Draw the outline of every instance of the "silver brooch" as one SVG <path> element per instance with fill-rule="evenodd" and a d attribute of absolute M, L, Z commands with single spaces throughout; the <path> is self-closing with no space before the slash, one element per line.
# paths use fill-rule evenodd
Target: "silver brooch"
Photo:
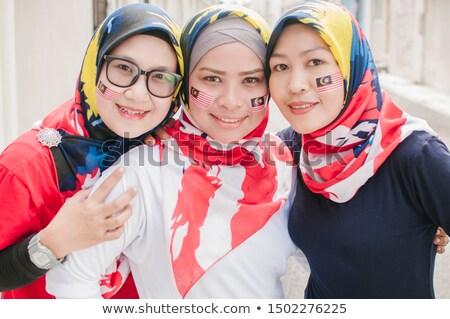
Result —
<path fill-rule="evenodd" d="M 43 128 L 38 132 L 37 137 L 39 142 L 44 146 L 50 147 L 49 148 L 58 146 L 61 142 L 62 135 L 55 129 L 53 128 Z"/>

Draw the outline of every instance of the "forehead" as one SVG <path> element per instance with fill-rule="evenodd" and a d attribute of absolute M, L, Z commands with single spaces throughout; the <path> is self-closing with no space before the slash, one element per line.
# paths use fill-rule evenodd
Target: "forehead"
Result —
<path fill-rule="evenodd" d="M 285 49 L 289 50 L 293 47 L 306 48 L 311 46 L 328 48 L 328 47 L 318 32 L 311 27 L 307 25 L 300 23 L 295 23 L 285 27 L 281 32 L 277 41 L 274 48 L 274 52 Z"/>
<path fill-rule="evenodd" d="M 112 50 L 109 54 L 118 54 L 127 53 L 128 55 L 141 53 L 142 50 L 150 50 L 155 51 L 171 49 L 171 45 L 170 45 L 165 41 L 157 37 L 151 35 L 143 34 L 139 34 L 131 37 L 127 39 L 122 42 Z M 143 51 L 148 52 L 149 51 Z"/>
<path fill-rule="evenodd" d="M 263 64 L 257 54 L 251 49 L 245 45 L 239 42 L 233 42 L 220 45 L 208 51 L 200 60 L 196 68 L 208 65 L 213 65 L 221 69 L 252 69 L 258 67 L 262 68 Z"/>

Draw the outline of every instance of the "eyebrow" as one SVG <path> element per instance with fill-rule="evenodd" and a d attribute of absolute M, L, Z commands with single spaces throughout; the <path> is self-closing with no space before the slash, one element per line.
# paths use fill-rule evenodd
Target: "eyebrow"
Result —
<path fill-rule="evenodd" d="M 157 66 L 156 66 L 150 69 L 144 69 L 142 70 L 151 71 L 151 70 L 166 71 L 171 72 L 169 67 L 161 65 Z M 123 55 L 114 55 L 121 58 L 132 62 L 136 64 L 140 67 L 142 66 L 140 65 L 139 64 L 135 59 L 129 56 Z"/>
<path fill-rule="evenodd" d="M 299 56 L 312 52 L 316 51 L 320 51 L 324 50 L 328 52 L 329 50 L 328 48 L 324 47 L 318 47 L 314 48 L 300 52 Z M 274 57 L 284 57 L 288 55 L 286 54 L 280 53 L 274 52 L 273 54 L 272 52 L 271 58 Z"/>
<path fill-rule="evenodd" d="M 261 68 L 258 68 L 250 70 L 241 72 L 239 72 L 240 77 L 241 76 L 244 75 L 249 75 L 257 73 L 263 72 L 265 71 Z M 225 71 L 217 70 L 212 68 L 206 67 L 202 67 L 198 70 L 201 71 L 208 71 L 217 74 L 221 75 L 225 75 L 226 73 Z"/>

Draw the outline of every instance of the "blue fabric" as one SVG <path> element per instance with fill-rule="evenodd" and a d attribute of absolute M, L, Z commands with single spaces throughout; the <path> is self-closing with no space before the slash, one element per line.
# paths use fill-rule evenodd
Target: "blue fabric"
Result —
<path fill-rule="evenodd" d="M 305 254 L 312 270 L 305 293 L 305 298 L 434 298 L 433 277 L 435 258 L 435 248 L 433 241 L 438 224 L 442 226 L 446 232 L 450 232 L 450 192 L 447 184 L 450 179 L 450 155 L 446 146 L 439 140 L 425 132 L 415 132 L 401 143 L 373 177 L 361 188 L 354 198 L 345 203 L 338 204 L 310 191 L 299 177 L 296 196 L 291 210 L 289 222 L 289 232 L 294 242 Z M 298 141 L 299 135 L 289 129 L 278 134 L 292 147 L 299 147 Z"/>

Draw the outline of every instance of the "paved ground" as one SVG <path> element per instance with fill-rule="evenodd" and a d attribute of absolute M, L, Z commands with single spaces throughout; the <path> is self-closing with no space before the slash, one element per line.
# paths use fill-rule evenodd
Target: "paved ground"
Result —
<path fill-rule="evenodd" d="M 286 298 L 303 298 L 303 292 L 307 282 L 307 272 L 294 260 L 290 260 L 287 273 L 283 279 L 283 282 Z M 438 255 L 436 259 L 435 278 L 435 292 L 436 298 L 443 299 L 450 299 L 450 248 L 442 255 Z"/>

